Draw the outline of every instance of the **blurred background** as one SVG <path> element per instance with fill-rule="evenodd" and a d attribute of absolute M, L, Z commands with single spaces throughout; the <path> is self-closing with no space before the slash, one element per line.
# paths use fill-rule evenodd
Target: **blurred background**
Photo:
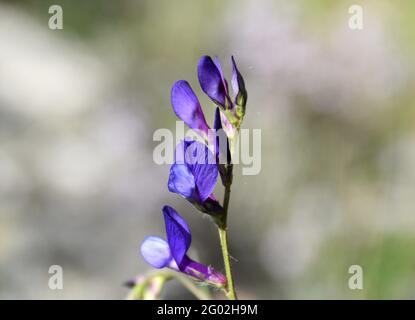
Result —
<path fill-rule="evenodd" d="M 139 244 L 147 234 L 165 235 L 161 209 L 164 204 L 172 205 L 188 220 L 193 232 L 192 256 L 223 271 L 216 229 L 183 199 L 167 191 L 168 167 L 153 163 L 153 132 L 159 128 L 175 128 L 176 118 L 170 107 L 170 88 L 174 81 L 187 78 L 199 96 L 209 120 L 213 118 L 214 106 L 202 93 L 197 82 L 196 66 L 200 55 L 219 55 L 226 72 L 230 74 L 230 55 L 234 55 L 245 80 L 249 95 L 244 128 L 262 128 L 262 172 L 255 176 L 242 176 L 240 168 L 236 168 L 229 215 L 230 244 L 237 286 L 241 298 L 288 299 L 314 299 L 415 298 L 415 104 L 414 100 L 415 70 L 415 2 L 310 0 L 284 1 L 170 1 L 166 0 L 80 1 L 13 0 L 0 3 L 0 298 L 7 299 L 123 299 L 128 293 L 122 282 L 151 269 L 138 254 Z M 349 7 L 355 3 L 363 6 L 364 30 L 349 30 Z M 50 265 L 62 265 L 64 290 L 50 290 L 48 286 Z M 363 290 L 350 290 L 348 268 L 355 263 L 363 267 Z M 48 9 L 54 3 L 63 7 L 63 30 L 50 30 Z M 173 281 L 167 287 L 163 297 L 180 299 L 193 297 Z"/>

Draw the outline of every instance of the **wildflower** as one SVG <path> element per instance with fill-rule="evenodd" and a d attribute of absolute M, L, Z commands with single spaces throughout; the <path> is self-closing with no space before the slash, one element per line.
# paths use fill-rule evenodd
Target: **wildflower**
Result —
<path fill-rule="evenodd" d="M 166 267 L 176 271 L 181 272 L 199 280 L 213 285 L 219 288 L 225 287 L 227 282 L 226 277 L 209 266 L 204 265 L 191 259 L 187 256 L 187 252 L 191 244 L 191 233 L 188 225 L 184 219 L 170 206 L 164 206 L 162 211 L 164 216 L 167 241 L 157 236 L 148 236 L 141 245 L 140 250 L 144 260 L 152 266 L 159 269 Z"/>
<path fill-rule="evenodd" d="M 209 97 L 214 103 L 220 106 L 224 109 L 232 109 L 233 105 L 228 92 L 228 85 L 226 80 L 223 75 L 223 72 L 217 57 L 214 58 L 214 62 L 209 56 L 202 56 L 199 61 L 198 68 L 198 77 L 200 85 L 202 89 Z"/>
<path fill-rule="evenodd" d="M 168 184 L 169 191 L 176 193 L 184 197 L 194 205 L 201 211 L 213 215 L 217 215 L 221 213 L 222 208 L 216 199 L 213 193 L 218 177 L 218 167 L 216 163 L 216 159 L 206 145 L 200 142 L 191 140 L 185 140 L 177 146 L 175 154 L 175 163 L 171 166 Z"/>
<path fill-rule="evenodd" d="M 194 130 L 204 138 L 207 143 L 214 143 L 216 148 L 215 152 L 218 156 L 219 147 L 218 143 L 219 135 L 222 140 L 227 141 L 227 137 L 218 131 L 223 130 L 221 115 L 219 108 L 216 108 L 214 123 L 214 130 L 210 131 L 210 127 L 207 123 L 199 101 L 188 82 L 184 80 L 178 80 L 173 86 L 171 92 L 171 103 L 174 111 L 179 118 L 190 128 Z M 216 134 L 216 142 L 211 139 L 211 134 Z M 226 119 L 222 119 L 227 123 Z"/>
<path fill-rule="evenodd" d="M 232 69 L 232 76 L 231 80 L 234 97 L 235 96 L 234 100 L 231 99 L 228 87 L 228 83 L 224 76 L 222 68 L 217 57 L 212 58 L 208 56 L 202 56 L 198 64 L 198 77 L 201 88 L 208 95 L 210 99 L 224 111 L 226 116 L 221 118 L 224 125 L 224 129 L 231 141 L 239 129 L 243 118 L 245 114 L 245 108 L 247 100 L 247 92 L 245 86 L 244 80 L 237 67 L 234 57 L 231 57 Z M 179 80 L 173 86 L 171 92 L 171 103 L 174 111 L 179 118 L 185 122 L 188 127 L 196 131 L 206 140 L 207 135 L 210 128 L 206 121 L 201 105 L 196 95 L 187 81 L 183 80 Z"/>
<path fill-rule="evenodd" d="M 202 89 L 214 103 L 218 105 L 223 111 L 227 111 L 226 114 L 232 124 L 236 125 L 238 129 L 240 124 L 245 113 L 245 109 L 247 98 L 247 94 L 243 78 L 236 65 L 234 58 L 231 59 L 232 65 L 232 86 L 235 99 L 232 101 L 229 93 L 227 80 L 224 77 L 222 68 L 217 57 L 215 57 L 213 61 L 212 58 L 208 56 L 202 56 L 198 65 L 198 76 L 200 85 Z"/>

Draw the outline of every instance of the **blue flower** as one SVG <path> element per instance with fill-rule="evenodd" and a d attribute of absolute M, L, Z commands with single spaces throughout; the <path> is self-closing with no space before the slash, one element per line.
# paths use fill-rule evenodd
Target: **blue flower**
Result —
<path fill-rule="evenodd" d="M 140 250 L 141 254 L 146 262 L 158 269 L 167 267 L 171 269 L 191 276 L 197 279 L 211 284 L 221 288 L 225 287 L 227 282 L 226 277 L 209 266 L 204 265 L 191 259 L 187 256 L 187 252 L 191 244 L 191 233 L 189 227 L 184 219 L 170 206 L 164 206 L 162 211 L 164 216 L 167 241 L 157 236 L 147 236 L 141 245 Z"/>
<path fill-rule="evenodd" d="M 176 193 L 184 197 L 194 204 L 201 206 L 208 201 L 217 201 L 212 193 L 216 184 L 218 176 L 218 168 L 216 162 L 216 158 L 205 144 L 197 141 L 190 140 L 185 140 L 177 146 L 175 154 L 175 161 L 170 170 L 170 174 L 168 184 L 169 191 Z"/>
<path fill-rule="evenodd" d="M 208 56 L 202 56 L 199 61 L 198 66 L 198 77 L 201 88 L 208 95 L 210 99 L 224 111 L 230 111 L 227 115 L 232 120 L 232 124 L 225 118 L 225 131 L 231 135 L 232 125 L 236 124 L 239 126 L 245 113 L 245 108 L 247 97 L 244 80 L 237 67 L 233 56 L 231 57 L 232 69 L 232 76 L 231 80 L 234 97 L 234 100 L 231 99 L 228 87 L 228 83 L 224 76 L 220 63 L 217 57 L 213 59 Z M 183 80 L 178 80 L 173 86 L 171 90 L 171 104 L 176 115 L 190 128 L 199 132 L 205 140 L 208 134 L 209 126 L 206 121 L 201 105 L 196 95 L 187 81 Z"/>
<path fill-rule="evenodd" d="M 244 115 L 238 113 L 239 110 L 234 111 L 236 106 L 241 108 L 244 110 L 247 98 L 247 94 L 243 78 L 236 65 L 234 58 L 231 58 L 232 66 L 232 83 L 233 93 L 235 97 L 233 101 L 230 97 L 227 80 L 224 77 L 222 68 L 217 57 L 215 57 L 213 61 L 212 58 L 208 56 L 202 56 L 198 65 L 198 76 L 200 85 L 202 89 L 210 98 L 213 102 L 225 110 L 230 110 L 237 113 L 238 118 Z"/>

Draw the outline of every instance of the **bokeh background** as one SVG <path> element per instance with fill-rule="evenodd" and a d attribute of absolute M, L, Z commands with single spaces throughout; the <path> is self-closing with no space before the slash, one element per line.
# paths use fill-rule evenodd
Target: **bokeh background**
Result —
<path fill-rule="evenodd" d="M 0 2 L 0 298 L 90 299 L 125 298 L 127 291 L 122 282 L 150 269 L 138 255 L 138 246 L 145 235 L 164 234 L 161 206 L 171 204 L 188 219 L 194 235 L 191 255 L 223 271 L 216 229 L 185 201 L 167 190 L 168 166 L 158 166 L 153 161 L 153 132 L 160 127 L 174 129 L 176 119 L 169 103 L 170 87 L 175 80 L 187 79 L 198 93 L 210 121 L 214 110 L 210 101 L 202 95 L 197 81 L 196 66 L 201 54 L 218 55 L 229 75 L 229 56 L 234 55 L 245 78 L 249 96 L 244 128 L 262 128 L 262 172 L 255 176 L 242 176 L 240 168 L 236 170 L 229 215 L 230 241 L 237 286 L 241 298 L 290 299 L 314 299 L 415 298 L 415 47 L 415 1 L 332 1 L 328 0 L 276 1 L 171 1 L 167 0 L 79 1 L 14 0 Z M 355 264 L 362 265 L 364 273 L 364 290 L 348 289 L 349 267 Z M 363 5 L 364 30 L 350 30 L 348 7 L 354 4 Z M 63 8 L 64 30 L 50 30 L 48 7 L 59 3 Z M 50 265 L 62 265 L 64 276 L 64 290 L 48 289 Z M 175 282 L 168 284 L 163 298 L 192 298 Z"/>

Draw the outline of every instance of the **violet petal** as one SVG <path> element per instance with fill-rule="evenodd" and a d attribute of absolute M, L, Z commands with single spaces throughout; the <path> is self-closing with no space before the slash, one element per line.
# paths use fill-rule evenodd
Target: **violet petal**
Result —
<path fill-rule="evenodd" d="M 209 56 L 202 56 L 199 62 L 198 67 L 198 76 L 200 85 L 203 91 L 216 103 L 224 107 L 226 103 L 226 89 L 223 81 L 222 80 L 221 72 L 213 61 Z"/>
<path fill-rule="evenodd" d="M 182 269 L 182 262 L 191 243 L 191 235 L 190 230 L 186 222 L 172 207 L 168 206 L 163 206 L 163 212 L 165 223 L 167 239 L 170 249 L 172 255 L 178 266 L 181 271 Z"/>
<path fill-rule="evenodd" d="M 173 86 L 171 92 L 171 103 L 174 111 L 179 118 L 185 122 L 188 127 L 194 130 L 199 130 L 203 132 L 207 133 L 209 128 L 206 121 L 199 101 L 197 97 L 190 86 L 188 82 L 184 80 L 178 80 Z"/>
<path fill-rule="evenodd" d="M 168 265 L 172 258 L 171 252 L 168 243 L 163 239 L 159 237 L 153 236 L 149 236 L 145 238 L 140 247 L 140 251 L 145 261 L 155 268 L 162 268 Z"/>

